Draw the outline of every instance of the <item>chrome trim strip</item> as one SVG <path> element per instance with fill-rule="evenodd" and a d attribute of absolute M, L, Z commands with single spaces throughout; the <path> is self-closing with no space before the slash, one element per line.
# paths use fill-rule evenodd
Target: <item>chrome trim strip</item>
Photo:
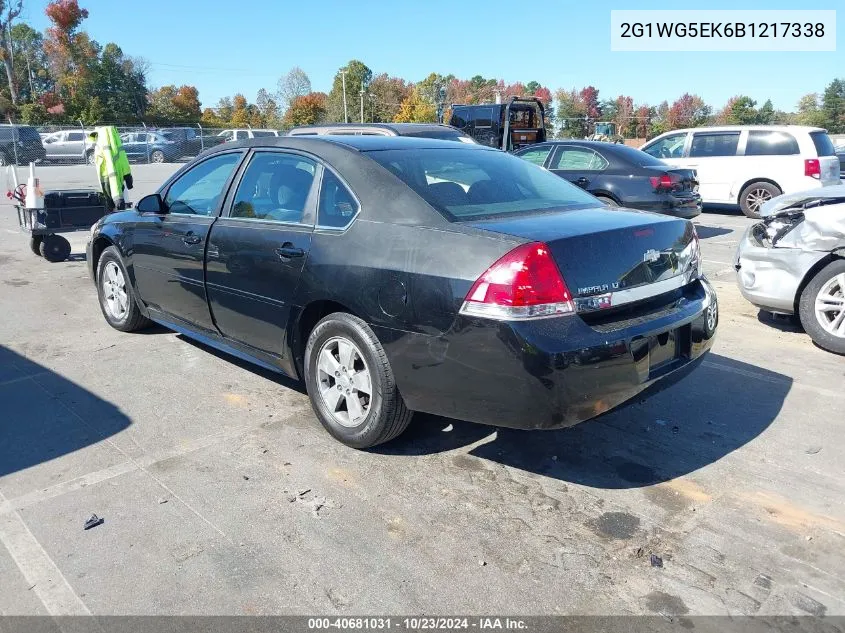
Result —
<path fill-rule="evenodd" d="M 592 296 L 575 298 L 576 312 L 591 312 L 618 306 L 638 301 L 662 294 L 682 287 L 690 281 L 687 274 L 681 274 L 670 278 L 653 283 L 640 285 L 633 288 Z"/>

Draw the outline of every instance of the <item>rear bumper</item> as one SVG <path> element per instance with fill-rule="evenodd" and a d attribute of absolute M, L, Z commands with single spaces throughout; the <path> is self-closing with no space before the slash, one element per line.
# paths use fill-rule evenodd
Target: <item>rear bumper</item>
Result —
<path fill-rule="evenodd" d="M 452 330 L 440 337 L 374 328 L 386 350 L 400 390 L 408 406 L 413 410 L 496 426 L 525 429 L 547 429 L 571 426 L 601 414 L 644 392 L 668 386 L 688 373 L 712 346 L 718 320 L 716 296 L 706 279 L 690 285 L 679 299 L 652 314 L 636 316 L 626 322 L 590 326 L 579 315 L 524 322 L 496 322 L 487 320 L 459 318 Z"/>
<path fill-rule="evenodd" d="M 629 202 L 625 201 L 625 207 L 643 210 L 650 211 L 684 219 L 691 219 L 696 217 L 702 213 L 702 201 L 700 195 L 696 194 L 687 196 L 678 196 L 670 194 L 655 194 L 653 198 L 641 199 Z"/>

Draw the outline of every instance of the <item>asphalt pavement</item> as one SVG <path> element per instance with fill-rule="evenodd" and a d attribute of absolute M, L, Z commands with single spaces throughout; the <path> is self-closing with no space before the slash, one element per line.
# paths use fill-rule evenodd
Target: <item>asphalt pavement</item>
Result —
<path fill-rule="evenodd" d="M 696 220 L 708 272 L 722 305 L 720 329 L 714 350 L 697 372 L 652 398 L 565 431 L 519 433 L 420 414 L 400 439 L 368 453 L 349 449 L 332 440 L 315 419 L 301 385 L 215 352 L 164 329 L 123 335 L 103 320 L 84 260 L 85 232 L 72 236 L 72 259 L 54 265 L 32 254 L 10 206 L 2 205 L 0 217 L 0 614 L 644 614 L 845 615 L 845 402 L 843 358 L 824 352 L 788 321 L 761 317 L 735 289 L 732 262 L 737 239 L 750 221 L 734 210 L 710 210 Z M 73 166 L 40 168 L 43 188 L 92 186 L 93 169 Z M 136 166 L 133 201 L 152 191 L 177 165 Z M 105 520 L 88 531 L 82 528 L 93 513 Z"/>

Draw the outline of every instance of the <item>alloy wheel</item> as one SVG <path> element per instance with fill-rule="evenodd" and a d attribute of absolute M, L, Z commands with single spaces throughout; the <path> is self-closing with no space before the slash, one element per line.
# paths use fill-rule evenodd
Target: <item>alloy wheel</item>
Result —
<path fill-rule="evenodd" d="M 124 276 L 119 266 L 115 262 L 111 261 L 104 266 L 102 285 L 104 299 L 106 307 L 112 317 L 119 321 L 125 318 L 128 311 L 129 305 Z"/>
<path fill-rule="evenodd" d="M 755 188 L 746 195 L 746 202 L 749 209 L 755 213 L 759 213 L 760 209 L 764 203 L 772 199 L 772 195 L 771 192 L 763 188 Z"/>
<path fill-rule="evenodd" d="M 817 321 L 825 331 L 834 336 L 845 339 L 845 273 L 840 273 L 829 280 L 820 288 L 815 300 L 815 313 Z"/>
<path fill-rule="evenodd" d="M 358 427 L 371 411 L 372 380 L 370 371 L 359 348 L 349 339 L 342 337 L 335 337 L 326 341 L 320 349 L 317 359 L 317 379 L 320 396 L 332 418 L 340 425 L 346 427 Z"/>

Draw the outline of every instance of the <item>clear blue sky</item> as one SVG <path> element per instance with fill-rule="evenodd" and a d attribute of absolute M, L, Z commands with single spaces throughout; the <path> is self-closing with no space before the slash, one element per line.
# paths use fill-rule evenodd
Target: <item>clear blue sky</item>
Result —
<path fill-rule="evenodd" d="M 329 91 L 334 73 L 350 59 L 359 58 L 376 73 L 384 72 L 417 82 L 432 71 L 467 78 L 477 74 L 511 82 L 536 80 L 552 89 L 595 85 L 603 99 L 625 94 L 652 105 L 693 91 L 717 108 L 740 92 L 760 101 L 771 98 L 776 108 L 792 110 L 803 93 L 820 92 L 836 75 L 845 78 L 845 3 L 841 0 L 748 0 L 739 4 L 734 0 L 707 0 L 707 9 L 838 9 L 837 52 L 811 53 L 638 53 L 610 51 L 610 9 L 691 8 L 662 0 L 617 0 L 611 3 L 592 0 L 513 1 L 487 0 L 431 0 L 427 2 L 318 0 L 309 2 L 285 0 L 146 0 L 142 3 L 109 0 L 79 0 L 91 12 L 83 27 L 99 42 L 117 41 L 126 54 L 144 57 L 151 63 L 150 86 L 187 83 L 197 86 L 204 106 L 214 106 L 220 97 L 242 92 L 251 102 L 261 87 L 274 91 L 278 77 L 297 64 L 307 72 L 315 90 Z M 48 25 L 44 10 L 48 0 L 25 0 L 25 19 L 41 31 Z"/>

